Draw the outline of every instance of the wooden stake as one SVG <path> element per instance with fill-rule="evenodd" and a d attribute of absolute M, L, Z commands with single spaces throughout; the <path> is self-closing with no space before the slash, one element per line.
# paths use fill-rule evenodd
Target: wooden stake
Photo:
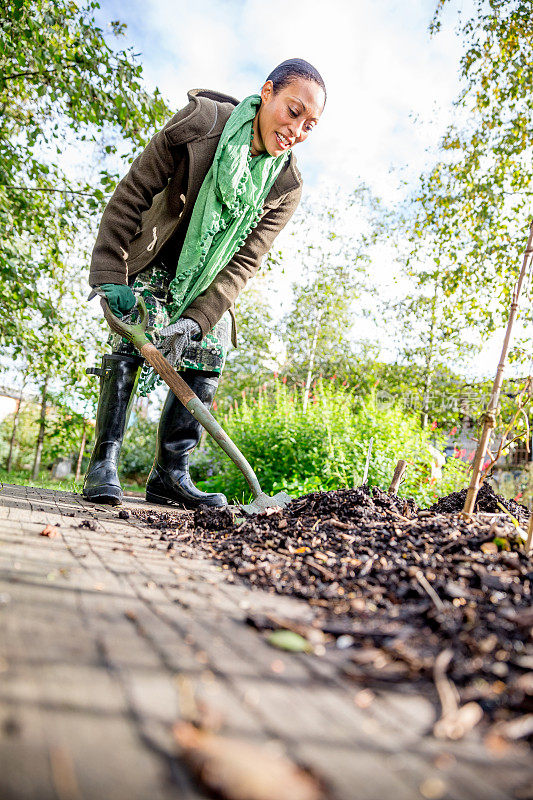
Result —
<path fill-rule="evenodd" d="M 491 396 L 486 410 L 484 414 L 484 427 L 475 453 L 472 476 L 462 513 L 463 519 L 469 519 L 473 511 L 480 486 L 482 469 L 492 430 L 495 426 L 500 393 L 503 377 L 503 372 L 507 356 L 512 330 L 518 309 L 518 303 L 522 287 L 533 252 L 532 244 L 533 240 L 533 220 L 530 226 L 529 235 L 523 259 L 522 269 L 514 289 L 508 322 L 500 359 L 493 385 Z"/>
<path fill-rule="evenodd" d="M 388 492 L 390 494 L 396 495 L 402 478 L 407 466 L 407 461 L 400 459 L 397 464 L 394 473 Z"/>
<path fill-rule="evenodd" d="M 366 484 L 368 477 L 369 468 L 371 455 L 374 438 L 372 437 L 369 444 L 364 471 L 362 485 Z"/>

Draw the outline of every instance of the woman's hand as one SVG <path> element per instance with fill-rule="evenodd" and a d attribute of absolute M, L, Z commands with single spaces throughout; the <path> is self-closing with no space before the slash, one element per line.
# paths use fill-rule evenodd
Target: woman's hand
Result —
<path fill-rule="evenodd" d="M 130 287 L 126 285 L 116 284 L 102 284 L 95 288 L 99 289 L 105 297 L 113 314 L 118 317 L 122 318 L 122 316 L 132 310 L 136 304 L 136 298 Z"/>
<path fill-rule="evenodd" d="M 197 341 L 201 339 L 201 329 L 197 322 L 188 318 L 180 318 L 177 322 L 162 329 L 158 332 L 160 339 L 159 349 L 173 367 L 178 367 L 185 351 L 192 341 Z"/>

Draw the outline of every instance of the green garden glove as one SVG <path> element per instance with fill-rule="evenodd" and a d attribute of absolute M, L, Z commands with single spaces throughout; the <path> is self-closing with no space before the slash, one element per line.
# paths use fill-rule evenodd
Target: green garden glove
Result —
<path fill-rule="evenodd" d="M 133 309 L 136 303 L 136 298 L 133 292 L 129 286 L 116 284 L 107 283 L 100 285 L 96 288 L 101 290 L 104 294 L 111 310 L 116 316 L 121 318 L 125 312 L 126 314 Z"/>

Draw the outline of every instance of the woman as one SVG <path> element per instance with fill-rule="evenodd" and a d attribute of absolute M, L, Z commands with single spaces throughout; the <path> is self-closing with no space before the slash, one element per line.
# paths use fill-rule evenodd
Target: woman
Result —
<path fill-rule="evenodd" d="M 119 184 L 103 215 L 93 253 L 89 281 L 95 292 L 106 297 L 114 313 L 121 315 L 132 311 L 139 293 L 144 297 L 149 311 L 148 329 L 154 341 L 208 408 L 212 405 L 230 339 L 236 344 L 233 304 L 240 291 L 258 269 L 263 258 L 299 203 L 302 183 L 291 148 L 305 140 L 320 118 L 326 99 L 325 83 L 314 67 L 300 59 L 290 59 L 272 70 L 260 92 L 241 101 L 209 90 L 189 91 L 189 104 L 156 134 Z M 114 335 L 112 354 L 103 356 L 94 448 L 84 484 L 83 497 L 96 502 L 119 504 L 123 495 L 116 470 L 129 408 L 143 362 L 131 345 Z M 161 414 L 154 463 L 147 482 L 146 500 L 159 504 L 177 503 L 191 509 L 201 504 L 220 506 L 227 504 L 225 495 L 200 492 L 189 479 L 188 457 L 201 438 L 201 426 L 170 391 Z M 145 369 L 141 378 L 146 393 L 156 378 Z"/>

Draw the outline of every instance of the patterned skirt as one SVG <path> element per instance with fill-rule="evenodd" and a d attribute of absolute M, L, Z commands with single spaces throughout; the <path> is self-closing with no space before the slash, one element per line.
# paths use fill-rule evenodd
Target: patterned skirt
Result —
<path fill-rule="evenodd" d="M 148 311 L 148 319 L 146 331 L 148 337 L 157 347 L 159 342 L 158 331 L 169 325 L 171 314 L 171 297 L 169 291 L 171 276 L 160 256 L 148 268 L 131 277 L 129 284 L 135 295 L 143 297 Z M 194 369 L 221 374 L 230 344 L 231 328 L 231 318 L 228 311 L 200 342 L 192 342 L 183 355 L 180 369 Z M 163 382 L 146 362 L 143 366 L 139 382 L 139 392 L 143 397 Z M 133 346 L 119 335 L 112 333 L 108 340 L 113 353 L 131 355 L 137 352 Z M 134 323 L 139 320 L 137 309 L 123 316 L 123 320 L 128 323 Z"/>

